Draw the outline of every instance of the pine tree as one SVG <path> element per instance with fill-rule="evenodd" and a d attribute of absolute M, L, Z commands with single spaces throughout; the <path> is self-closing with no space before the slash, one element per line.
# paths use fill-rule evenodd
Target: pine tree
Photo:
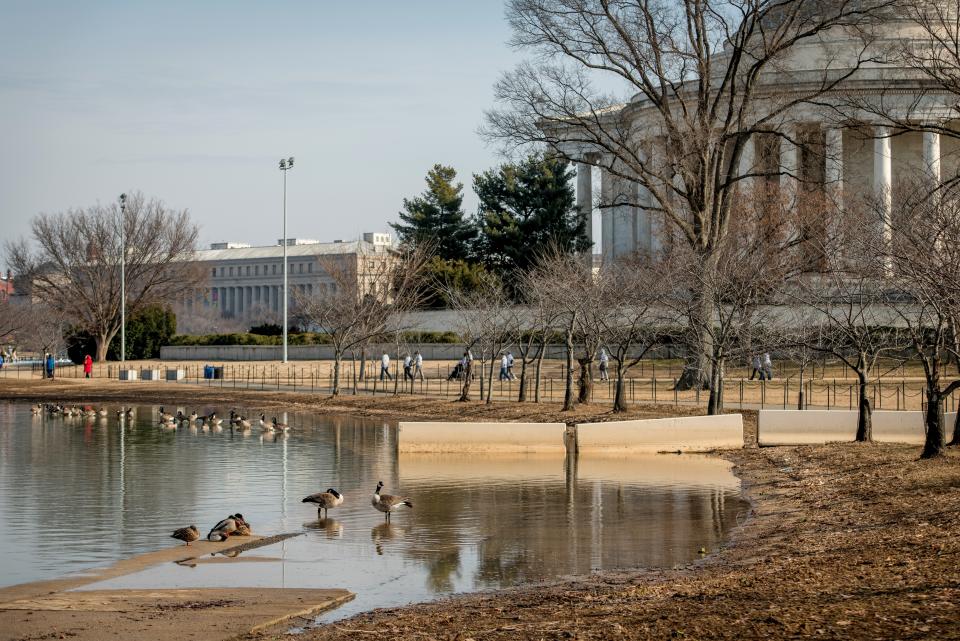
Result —
<path fill-rule="evenodd" d="M 480 200 L 477 222 L 480 231 L 478 254 L 482 262 L 489 268 L 497 271 L 528 270 L 540 252 L 551 246 L 569 252 L 588 251 L 589 245 L 585 221 L 575 211 L 574 173 L 568 163 L 556 157 L 535 154 L 516 164 L 509 163 L 474 176 L 474 189 Z"/>
<path fill-rule="evenodd" d="M 467 218 L 462 208 L 463 196 L 463 183 L 454 183 L 457 174 L 453 168 L 437 164 L 428 172 L 426 179 L 427 188 L 420 196 L 403 200 L 403 210 L 399 214 L 400 222 L 390 224 L 398 235 L 401 243 L 415 245 L 425 242 L 435 243 L 434 251 L 437 256 L 446 260 L 463 259 L 473 254 L 472 245 L 477 233 L 472 221 Z"/>

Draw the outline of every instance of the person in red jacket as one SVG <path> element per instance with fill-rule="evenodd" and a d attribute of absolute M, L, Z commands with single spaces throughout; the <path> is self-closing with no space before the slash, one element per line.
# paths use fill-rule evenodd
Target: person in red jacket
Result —
<path fill-rule="evenodd" d="M 88 354 L 84 356 L 83 366 L 84 378 L 90 378 L 92 373 L 92 357 Z"/>

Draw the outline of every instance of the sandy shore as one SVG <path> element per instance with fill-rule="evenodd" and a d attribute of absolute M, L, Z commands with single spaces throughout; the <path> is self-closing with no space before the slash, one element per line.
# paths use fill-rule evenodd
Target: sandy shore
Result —
<path fill-rule="evenodd" d="M 822 446 L 746 449 L 722 454 L 733 462 L 752 506 L 750 517 L 734 533 L 728 545 L 688 568 L 666 571 L 626 571 L 605 573 L 563 582 L 453 598 L 429 604 L 373 612 L 310 631 L 305 639 L 619 639 L 960 639 L 960 451 L 932 461 L 919 461 L 916 446 L 835 444 Z M 188 387 L 113 384 L 93 386 L 58 381 L 45 387 L 0 385 L 0 398 L 114 402 L 130 399 L 133 389 L 138 402 L 234 404 L 246 407 L 276 407 L 397 419 L 585 421 L 620 418 L 601 407 L 581 407 L 572 413 L 561 413 L 558 406 L 497 403 L 491 406 L 402 397 L 323 399 L 300 394 L 192 389 Z M 686 411 L 672 407 L 636 406 L 627 416 L 661 416 Z M 286 636 L 255 634 L 248 639 L 280 639 Z"/>

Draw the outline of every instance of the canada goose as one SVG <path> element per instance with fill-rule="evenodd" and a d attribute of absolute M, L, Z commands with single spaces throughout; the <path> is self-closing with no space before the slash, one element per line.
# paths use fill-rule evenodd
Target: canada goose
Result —
<path fill-rule="evenodd" d="M 98 417 L 107 417 L 108 413 L 108 411 L 102 405 L 97 412 Z"/>
<path fill-rule="evenodd" d="M 34 415 L 40 415 L 43 411 L 43 407 L 42 405 L 38 403 L 38 404 L 31 407 L 31 413 Z"/>
<path fill-rule="evenodd" d="M 188 421 L 192 423 L 197 421 L 199 417 L 196 411 L 194 411 L 184 419 Z"/>
<path fill-rule="evenodd" d="M 177 413 L 176 418 L 176 422 L 180 423 L 188 421 L 187 420 L 187 416 L 184 415 L 181 410 L 178 410 Z"/>
<path fill-rule="evenodd" d="M 263 428 L 265 428 L 268 426 L 267 422 L 265 418 L 265 414 L 261 412 L 259 420 L 259 426 Z"/>
<path fill-rule="evenodd" d="M 159 409 L 159 421 L 161 424 L 174 422 L 175 416 L 169 413 L 166 413 L 162 405 Z"/>
<path fill-rule="evenodd" d="M 323 518 L 326 518 L 328 509 L 339 507 L 343 502 L 343 497 L 336 489 L 330 488 L 328 490 L 310 495 L 302 499 L 302 502 L 316 505 L 318 509 L 318 519 L 320 516 L 320 511 L 323 510 Z"/>
<path fill-rule="evenodd" d="M 278 422 L 277 417 L 272 417 L 272 424 L 275 429 L 280 430 L 285 432 L 289 430 L 289 425 L 285 423 Z"/>
<path fill-rule="evenodd" d="M 198 529 L 194 524 L 189 526 L 175 530 L 171 535 L 171 537 L 185 542 L 188 547 L 191 542 L 199 539 L 200 535 Z"/>
<path fill-rule="evenodd" d="M 251 422 L 247 419 L 231 410 L 230 419 L 230 424 L 238 427 L 242 429 L 247 429 L 251 427 Z"/>
<path fill-rule="evenodd" d="M 409 498 L 379 493 L 383 486 L 383 482 L 379 481 L 371 500 L 372 506 L 379 511 L 385 513 L 385 518 L 389 523 L 392 512 L 397 510 L 402 506 L 406 506 L 412 508 L 412 502 Z"/>
<path fill-rule="evenodd" d="M 233 515 L 231 515 L 216 524 L 207 535 L 207 539 L 211 541 L 224 541 L 233 533 L 237 530 L 237 523 Z"/>
<path fill-rule="evenodd" d="M 218 426 L 222 423 L 222 419 L 218 417 L 214 411 L 211 414 L 204 416 L 197 417 L 201 422 L 207 424 L 214 426 Z"/>
<path fill-rule="evenodd" d="M 97 412 L 92 408 L 88 408 L 83 410 L 83 416 L 89 418 L 93 418 L 97 416 Z"/>
<path fill-rule="evenodd" d="M 260 427 L 265 431 L 272 432 L 274 431 L 274 421 L 267 421 L 264 414 L 262 413 L 260 414 L 259 423 Z"/>

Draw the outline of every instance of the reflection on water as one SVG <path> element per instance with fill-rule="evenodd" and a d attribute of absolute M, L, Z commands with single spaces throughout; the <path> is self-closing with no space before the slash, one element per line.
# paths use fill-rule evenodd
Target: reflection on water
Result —
<path fill-rule="evenodd" d="M 669 567 L 694 560 L 700 548 L 715 549 L 745 508 L 728 463 L 707 457 L 666 455 L 625 458 L 500 455 L 395 455 L 395 430 L 381 422 L 290 414 L 291 434 L 262 439 L 258 428 L 241 432 L 228 428 L 157 427 L 153 408 L 141 407 L 131 424 L 122 427 L 114 420 L 32 418 L 27 405 L 0 405 L 0 550 L 7 560 L 0 585 L 36 580 L 108 563 L 122 557 L 175 544 L 168 537 L 172 529 L 195 522 L 204 533 L 221 517 L 239 510 L 253 525 L 255 533 L 304 532 L 302 536 L 236 556 L 186 567 L 169 564 L 90 586 L 98 588 L 219 586 L 282 587 L 344 587 L 357 593 L 357 600 L 326 616 L 331 619 L 372 608 L 428 599 L 439 594 L 498 587 L 617 567 Z M 396 513 L 389 524 L 368 503 L 378 479 L 387 484 L 384 491 L 412 496 L 414 508 Z M 324 520 L 301 497 L 331 487 L 339 489 L 346 501 Z M 228 413 L 229 408 L 181 408 L 188 411 Z"/>

